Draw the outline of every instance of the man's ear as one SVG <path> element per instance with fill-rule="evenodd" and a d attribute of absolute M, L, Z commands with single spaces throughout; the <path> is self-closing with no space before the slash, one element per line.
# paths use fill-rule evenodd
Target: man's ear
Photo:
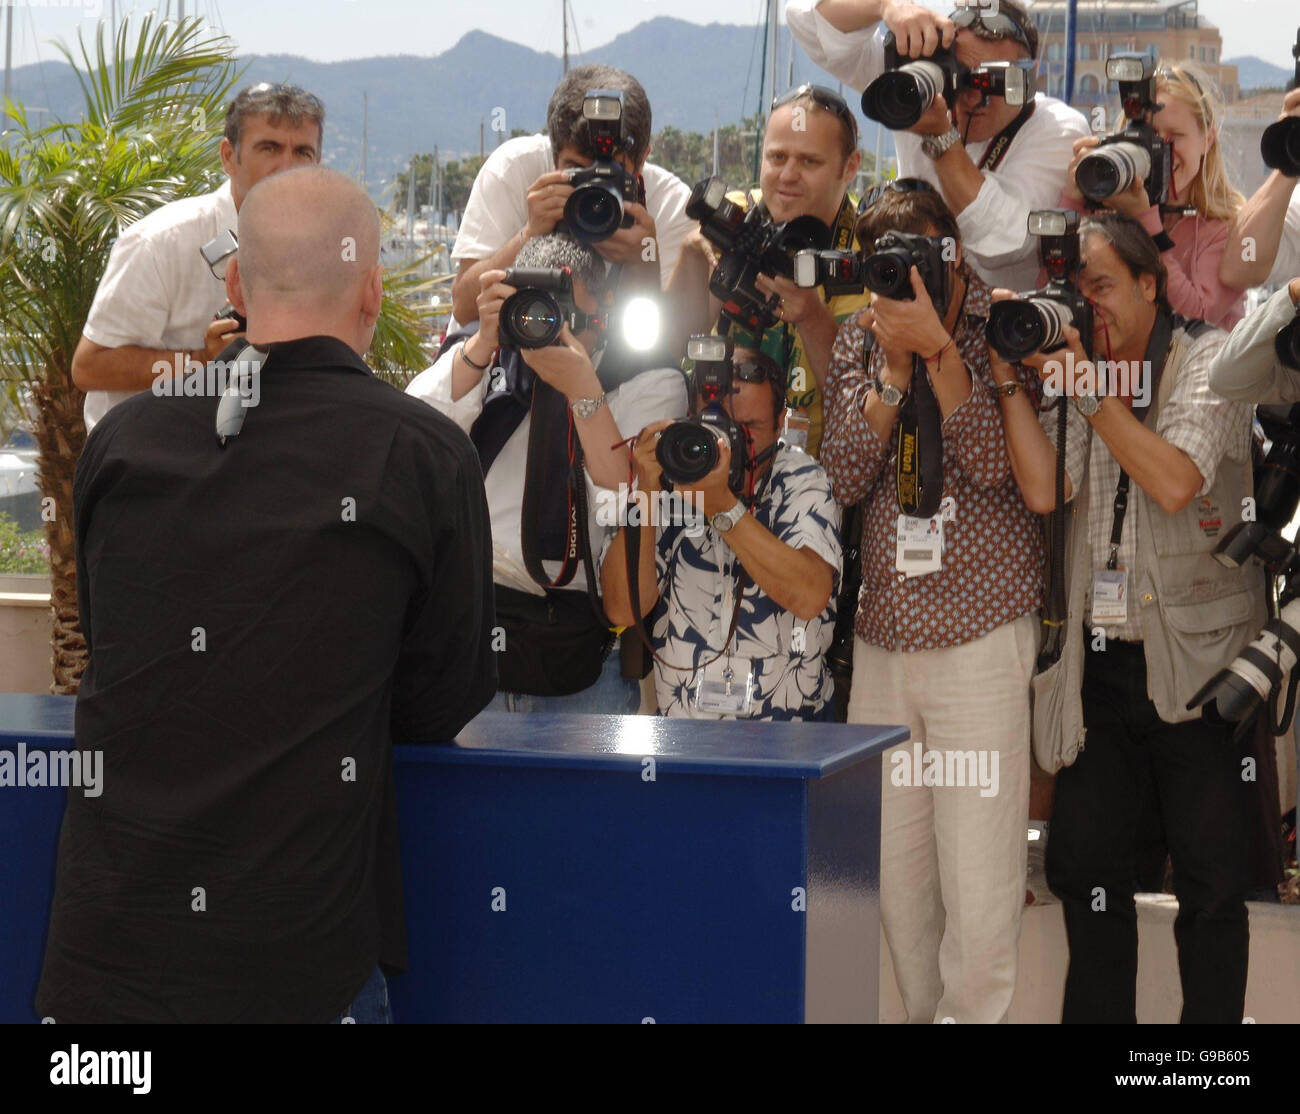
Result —
<path fill-rule="evenodd" d="M 224 170 L 228 176 L 233 177 L 238 162 L 236 150 L 227 137 L 222 137 L 219 150 L 221 162 Z"/>
<path fill-rule="evenodd" d="M 243 317 L 247 318 L 247 309 L 238 262 L 238 256 L 236 255 L 229 260 L 226 272 L 225 283 L 228 299 L 233 308 Z"/>
<path fill-rule="evenodd" d="M 361 308 L 364 323 L 368 327 L 376 323 L 380 315 L 383 299 L 382 266 L 376 265 L 371 272 L 363 289 Z"/>
<path fill-rule="evenodd" d="M 1149 273 L 1143 272 L 1138 277 L 1138 286 L 1141 293 L 1141 297 L 1148 303 L 1153 303 L 1156 301 L 1157 281 L 1155 277 Z"/>
<path fill-rule="evenodd" d="M 862 159 L 862 152 L 856 149 L 846 160 L 844 175 L 843 175 L 846 187 L 856 176 L 860 168 Z"/>

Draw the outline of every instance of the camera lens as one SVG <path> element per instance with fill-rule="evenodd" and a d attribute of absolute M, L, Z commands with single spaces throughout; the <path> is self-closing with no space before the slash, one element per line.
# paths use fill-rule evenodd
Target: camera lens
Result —
<path fill-rule="evenodd" d="M 1145 181 L 1150 176 L 1151 162 L 1149 153 L 1142 147 L 1130 142 L 1119 142 L 1100 147 L 1082 159 L 1076 169 L 1076 182 L 1082 194 L 1092 201 L 1101 201 L 1127 190 L 1138 176 Z"/>
<path fill-rule="evenodd" d="M 565 319 L 556 301 L 548 294 L 534 290 L 522 290 L 508 298 L 502 308 L 500 316 L 502 337 L 509 344 L 518 348 L 540 348 L 550 345 L 558 337 Z"/>
<path fill-rule="evenodd" d="M 698 482 L 711 472 L 719 461 L 719 451 L 716 436 L 712 428 L 696 420 L 681 420 L 664 429 L 656 447 L 656 456 L 667 479 L 675 485 L 688 485 Z"/>
<path fill-rule="evenodd" d="M 991 306 L 986 331 L 987 342 L 1006 360 L 1020 360 L 1036 352 L 1057 347 L 1064 340 L 1064 327 L 1072 322 L 1072 315 L 1068 307 L 1052 299 L 1035 297 L 997 302 Z"/>
<path fill-rule="evenodd" d="M 1279 361 L 1285 366 L 1293 370 L 1300 371 L 1300 318 L 1296 318 L 1279 331 L 1275 340 L 1275 350 Z"/>
<path fill-rule="evenodd" d="M 1288 117 L 1269 125 L 1265 130 L 1261 140 L 1261 154 L 1268 168 L 1278 170 L 1284 175 L 1290 177 L 1300 176 L 1300 118 Z"/>
<path fill-rule="evenodd" d="M 869 255 L 863 263 L 863 282 L 872 292 L 888 298 L 905 300 L 913 297 L 909 271 L 913 261 L 908 252 L 900 249 L 890 249 Z"/>
<path fill-rule="evenodd" d="M 566 203 L 564 214 L 565 221 L 578 239 L 590 243 L 601 241 L 609 237 L 620 227 L 623 218 L 622 197 L 617 188 L 606 182 L 592 182 L 577 187 Z"/>
<path fill-rule="evenodd" d="M 862 97 L 862 108 L 865 115 L 892 130 L 906 129 L 916 124 L 944 86 L 944 70 L 934 62 L 914 61 L 882 74 L 868 86 Z"/>

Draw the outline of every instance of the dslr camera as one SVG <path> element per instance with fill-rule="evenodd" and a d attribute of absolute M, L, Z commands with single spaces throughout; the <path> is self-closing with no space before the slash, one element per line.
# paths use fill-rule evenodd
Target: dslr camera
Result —
<path fill-rule="evenodd" d="M 557 231 L 565 232 L 584 243 L 592 244 L 605 240 L 619 229 L 632 226 L 632 216 L 624 212 L 625 199 L 644 205 L 644 191 L 638 179 L 623 168 L 615 159 L 616 153 L 629 151 L 632 137 L 624 137 L 622 129 L 624 94 L 618 90 L 594 89 L 584 93 L 583 116 L 587 123 L 590 145 L 595 154 L 592 166 L 570 172 L 569 182 L 575 188 L 565 204 L 563 220 L 557 224 Z"/>
<path fill-rule="evenodd" d="M 989 62 L 971 69 L 959 62 L 953 49 L 940 47 L 930 56 L 919 59 L 899 58 L 894 32 L 888 32 L 884 41 L 885 71 L 867 86 L 860 104 L 865 115 L 892 130 L 904 130 L 916 124 L 940 94 L 951 108 L 957 93 L 967 89 L 979 90 L 984 98 L 1001 95 L 1009 105 L 1019 106 L 1033 100 L 1036 91 L 1032 61 Z"/>
<path fill-rule="evenodd" d="M 1290 177 L 1300 176 L 1300 117 L 1288 116 L 1267 126 L 1261 139 L 1261 153 L 1265 163 L 1269 168 L 1278 170 L 1284 175 Z M 1300 31 L 1297 31 L 1297 42 L 1292 48 L 1292 54 L 1296 61 L 1295 74 L 1287 90 L 1300 89 Z"/>
<path fill-rule="evenodd" d="M 1090 153 L 1081 159 L 1076 169 L 1076 184 L 1092 208 L 1129 188 L 1135 179 L 1142 178 L 1150 205 L 1160 206 L 1167 202 L 1170 190 L 1172 169 L 1172 147 L 1154 129 L 1150 121 L 1159 108 L 1156 99 L 1156 59 L 1148 53 L 1116 52 L 1106 62 L 1107 78 L 1118 83 L 1126 124 L 1122 131 L 1106 138 Z"/>
<path fill-rule="evenodd" d="M 700 223 L 702 233 L 722 254 L 710 278 L 709 289 L 722 303 L 723 317 L 754 333 L 761 333 L 776 323 L 780 297 L 765 294 L 754 284 L 759 274 L 794 278 L 794 255 L 804 249 L 825 249 L 831 241 L 831 230 L 818 218 L 807 215 L 785 222 L 774 222 L 764 205 L 751 205 L 747 210 L 727 198 L 727 186 L 720 178 L 712 177 L 697 182 L 686 205 L 686 215 Z"/>
<path fill-rule="evenodd" d="M 827 294 L 860 293 L 866 289 L 883 297 L 898 300 L 915 300 L 910 278 L 910 267 L 916 266 L 940 318 L 947 312 L 951 293 L 951 276 L 943 254 L 943 239 L 914 234 L 892 231 L 876 239 L 873 252 L 864 256 L 854 252 L 805 250 L 797 253 L 794 260 L 795 282 L 800 287 L 823 286 Z"/>
<path fill-rule="evenodd" d="M 985 339 L 1004 360 L 1015 362 L 1037 352 L 1052 352 L 1065 346 L 1064 328 L 1071 325 L 1079 332 L 1085 351 L 1091 350 L 1094 323 L 1092 306 L 1080 292 L 1077 283 L 1080 266 L 1079 215 L 1076 211 L 1038 210 L 1028 214 L 1028 232 L 1039 238 L 1040 259 L 1049 279 L 1043 289 L 1022 293 L 1015 298 L 991 304 Z"/>
<path fill-rule="evenodd" d="M 504 303 L 499 314 L 499 336 L 502 343 L 520 349 L 535 349 L 557 344 L 563 324 L 568 323 L 572 332 L 577 333 L 590 326 L 603 329 L 605 322 L 604 315 L 587 314 L 577 308 L 574 298 L 572 274 L 569 268 L 516 268 L 507 272 L 502 282 L 517 289 Z"/>
<path fill-rule="evenodd" d="M 710 335 L 693 335 L 687 341 L 687 357 L 693 361 L 692 384 L 702 403 L 701 413 L 695 417 L 676 421 L 663 430 L 656 448 L 656 455 L 667 485 L 693 487 L 716 467 L 720 458 L 716 434 L 721 433 L 730 446 L 729 489 L 738 494 L 744 490 L 746 472 L 751 464 L 748 434 L 723 408 L 723 401 L 734 392 L 733 344 L 730 338 Z"/>

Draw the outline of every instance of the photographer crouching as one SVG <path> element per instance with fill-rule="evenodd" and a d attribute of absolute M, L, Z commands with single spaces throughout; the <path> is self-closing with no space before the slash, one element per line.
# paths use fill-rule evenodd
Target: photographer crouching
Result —
<path fill-rule="evenodd" d="M 878 249 L 862 263 L 863 276 L 876 292 L 871 308 L 839 330 L 831 361 L 823 458 L 839 503 L 866 502 L 849 723 L 899 723 L 909 726 L 913 741 L 891 750 L 882 781 L 880 913 L 909 1022 L 996 1022 L 1005 1020 L 1015 986 L 1020 912 L 1024 902 L 1030 761 L 1029 685 L 1037 648 L 1034 612 L 1041 602 L 1043 549 L 1038 522 L 1022 501 L 1010 468 L 984 334 L 991 290 L 965 261 L 955 219 L 937 191 L 886 190 L 859 221 L 858 242 Z M 1028 373 L 1001 389 L 1037 397 L 1039 387 Z"/>
<path fill-rule="evenodd" d="M 840 514 L 822 467 L 801 450 L 778 441 L 779 421 L 785 405 L 786 376 L 773 359 L 753 349 L 735 349 L 722 337 L 701 336 L 690 339 L 696 417 L 687 422 L 650 422 L 635 439 L 634 466 L 641 503 L 608 546 L 601 565 L 604 601 L 611 620 L 645 629 L 640 619 L 647 616 L 660 713 L 667 716 L 710 719 L 831 720 L 833 684 L 825 656 L 833 635 L 841 553 L 838 537 Z M 663 512 L 667 485 L 671 484 L 678 514 Z M 655 530 L 641 532 L 647 519 Z"/>

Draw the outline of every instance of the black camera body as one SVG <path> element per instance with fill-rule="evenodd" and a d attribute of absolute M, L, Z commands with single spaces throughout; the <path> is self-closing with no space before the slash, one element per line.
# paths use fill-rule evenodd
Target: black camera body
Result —
<path fill-rule="evenodd" d="M 736 390 L 733 380 L 733 347 L 730 338 L 714 336 L 694 336 L 688 339 L 687 354 L 694 362 L 692 386 L 704 405 L 698 416 L 676 421 L 663 430 L 656 446 L 656 457 L 662 469 L 664 479 L 669 486 L 694 486 L 716 467 L 720 458 L 716 435 L 721 434 L 730 447 L 729 489 L 739 495 L 744 489 L 746 472 L 751 462 L 749 438 L 743 427 L 723 409 L 722 402 Z"/>
<path fill-rule="evenodd" d="M 861 98 L 861 107 L 866 116 L 892 130 L 904 130 L 916 124 L 939 94 L 951 106 L 966 68 L 957 58 L 954 49 L 941 47 L 928 57 L 916 59 L 902 57 L 898 54 L 895 36 L 892 31 L 886 34 L 884 41 L 884 72 L 868 85 Z"/>
<path fill-rule="evenodd" d="M 854 251 L 830 250 L 804 250 L 796 253 L 793 262 L 795 284 L 801 288 L 821 287 L 828 298 L 842 294 L 860 294 L 866 287 L 863 275 L 861 255 Z"/>
<path fill-rule="evenodd" d="M 1098 208 L 1107 199 L 1128 189 L 1136 178 L 1142 178 L 1150 205 L 1165 205 L 1170 193 L 1172 177 L 1172 146 L 1154 130 L 1150 120 L 1160 109 L 1156 97 L 1156 59 L 1148 54 L 1133 52 L 1116 52 L 1106 61 L 1107 76 L 1118 84 L 1127 124 L 1122 131 L 1106 138 L 1078 163 L 1075 174 L 1077 187 L 1092 208 Z"/>
<path fill-rule="evenodd" d="M 1284 366 L 1294 371 L 1300 372 L 1300 315 L 1298 315 L 1279 330 L 1275 339 L 1275 351 L 1278 361 Z"/>
<path fill-rule="evenodd" d="M 574 294 L 572 274 L 569 268 L 541 268 L 515 268 L 507 272 L 502 282 L 517 289 L 503 304 L 499 316 L 499 337 L 502 344 L 521 349 L 536 349 L 560 343 L 560 332 L 566 322 L 575 334 L 590 326 L 601 328 L 604 322 L 603 315 L 585 313 L 577 309 Z"/>
<path fill-rule="evenodd" d="M 721 256 L 710 278 L 709 289 L 722 303 L 722 314 L 729 320 L 754 333 L 761 333 L 778 321 L 779 296 L 764 294 L 755 284 L 759 274 L 794 278 L 794 255 L 801 250 L 826 248 L 831 240 L 831 230 L 815 216 L 802 216 L 787 222 L 774 222 L 764 205 L 751 205 L 747 210 L 726 197 L 727 187 L 720 178 L 712 177 L 697 182 L 686 205 L 686 215 L 700 223 L 702 233 L 720 252 Z"/>
<path fill-rule="evenodd" d="M 996 96 L 1013 106 L 1022 106 L 1032 101 L 1037 90 L 1033 63 L 1026 60 L 988 62 L 963 71 L 959 76 L 957 83 L 958 92 L 973 89 L 979 91 L 985 99 Z"/>
<path fill-rule="evenodd" d="M 584 94 L 583 110 L 591 146 L 595 153 L 592 166 L 570 172 L 569 182 L 575 189 L 566 202 L 562 221 L 557 223 L 556 230 L 570 235 L 587 245 L 602 242 L 619 229 L 632 226 L 632 217 L 623 210 L 626 199 L 644 205 L 644 191 L 639 180 L 615 160 L 617 153 L 627 153 L 631 140 L 624 137 L 622 129 L 624 94 L 616 90 L 592 89 Z"/>
<path fill-rule="evenodd" d="M 861 262 L 862 280 L 865 288 L 882 297 L 898 300 L 915 300 L 910 278 L 910 267 L 916 266 L 939 318 L 947 314 L 952 292 L 951 274 L 944 258 L 944 239 L 891 230 L 876 240 L 874 252 L 866 256 Z"/>
<path fill-rule="evenodd" d="M 1300 177 L 1300 117 L 1288 116 L 1269 125 L 1261 137 L 1261 154 L 1266 165 L 1289 177 Z M 1296 61 L 1295 73 L 1288 90 L 1300 89 L 1300 30 L 1297 30 L 1297 42 L 1292 48 L 1292 54 Z"/>
<path fill-rule="evenodd" d="M 1040 210 L 1029 213 L 1029 233 L 1038 237 L 1041 262 L 1049 277 L 1043 289 L 1021 293 L 1016 298 L 992 303 L 986 330 L 986 340 L 1005 361 L 1019 361 L 1036 352 L 1054 352 L 1066 346 L 1064 328 L 1071 325 L 1078 331 L 1085 351 L 1091 352 L 1094 325 L 1093 306 L 1079 291 L 1077 280 L 1080 267 L 1079 214 L 1073 211 Z"/>

